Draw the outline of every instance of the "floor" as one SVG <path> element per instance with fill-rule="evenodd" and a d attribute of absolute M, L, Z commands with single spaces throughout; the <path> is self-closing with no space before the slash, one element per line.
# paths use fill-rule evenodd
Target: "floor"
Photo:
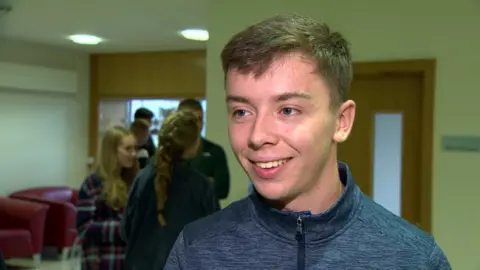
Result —
<path fill-rule="evenodd" d="M 8 269 L 17 270 L 75 270 L 80 269 L 79 267 L 75 267 L 75 265 L 71 262 L 66 261 L 44 260 L 41 263 L 39 267 L 33 267 L 33 260 L 23 259 L 15 259 L 11 260 L 8 260 L 7 263 L 9 267 L 11 266 L 13 267 Z"/>
<path fill-rule="evenodd" d="M 38 267 L 34 267 L 34 260 L 29 258 L 25 259 L 13 259 L 7 260 L 7 265 L 10 267 L 9 270 L 75 270 L 80 269 L 78 262 L 80 261 L 73 259 L 61 261 L 60 256 L 57 251 L 50 249 L 46 247 L 42 255 L 42 259 L 40 264 Z"/>

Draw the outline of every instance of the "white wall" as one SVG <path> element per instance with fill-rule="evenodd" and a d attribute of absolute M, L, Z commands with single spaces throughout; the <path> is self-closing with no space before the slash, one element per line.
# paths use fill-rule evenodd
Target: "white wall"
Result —
<path fill-rule="evenodd" d="M 6 89 L 0 89 L 0 123 L 2 131 L 0 137 L 2 148 L 1 154 L 2 162 L 0 166 L 0 195 L 4 195 L 18 189 L 32 186 L 53 185 L 67 185 L 78 187 L 88 171 L 86 164 L 88 145 L 89 83 L 89 56 L 84 53 L 32 43 L 14 41 L 0 40 L 0 62 L 7 62 L 38 67 L 42 67 L 77 72 L 76 94 L 62 94 L 28 91 L 10 88 Z"/>
<path fill-rule="evenodd" d="M 207 72 L 208 124 L 207 137 L 223 145 L 227 151 L 232 173 L 232 191 L 227 203 L 240 198 L 246 195 L 248 180 L 232 154 L 227 135 L 223 80 L 219 55 L 223 46 L 234 33 L 252 23 L 275 14 L 296 12 L 326 21 L 335 29 L 344 34 L 351 43 L 355 61 L 424 58 L 436 58 L 438 62 L 437 71 L 435 101 L 435 115 L 433 175 L 433 233 L 451 261 L 455 270 L 480 269 L 480 261 L 478 243 L 480 239 L 480 215 L 478 199 L 478 192 L 480 185 L 478 174 L 474 169 L 480 165 L 480 155 L 469 153 L 445 153 L 440 150 L 440 136 L 446 134 L 459 134 L 480 135 L 480 127 L 476 106 L 480 97 L 478 76 L 480 59 L 480 2 L 475 0 L 445 1 L 424 0 L 386 1 L 381 0 L 359 1 L 324 1 L 314 0 L 292 1 L 267 0 L 257 1 L 248 0 L 237 1 L 209 0 L 208 29 L 211 37 L 207 47 Z"/>

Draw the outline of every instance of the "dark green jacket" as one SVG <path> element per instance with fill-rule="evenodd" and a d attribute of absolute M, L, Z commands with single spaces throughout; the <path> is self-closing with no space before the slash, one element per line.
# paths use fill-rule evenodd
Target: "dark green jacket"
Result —
<path fill-rule="evenodd" d="M 228 197 L 230 185 L 230 178 L 226 155 L 223 149 L 220 145 L 214 143 L 206 139 L 202 138 L 201 146 L 198 155 L 190 160 L 190 164 L 199 171 L 203 174 L 208 177 L 212 177 L 214 180 L 216 194 L 219 199 L 224 199 Z"/>

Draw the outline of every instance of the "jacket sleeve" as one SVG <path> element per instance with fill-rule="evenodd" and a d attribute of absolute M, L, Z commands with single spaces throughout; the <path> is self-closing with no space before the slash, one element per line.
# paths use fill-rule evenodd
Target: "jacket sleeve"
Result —
<path fill-rule="evenodd" d="M 91 239 L 95 239 L 95 241 L 110 243 L 116 243 L 120 240 L 119 231 L 119 221 L 114 219 L 106 219 L 99 220 L 97 208 L 98 208 L 99 202 L 98 197 L 101 192 L 101 185 L 96 185 L 91 175 L 82 185 L 79 191 L 77 207 L 77 229 L 80 236 L 86 237 Z"/>
<path fill-rule="evenodd" d="M 156 148 L 151 135 L 148 138 L 148 140 L 146 144 L 146 148 L 150 158 L 154 156 L 155 156 L 156 150 Z"/>
<path fill-rule="evenodd" d="M 213 174 L 215 190 L 218 198 L 221 199 L 225 199 L 229 196 L 230 182 L 230 176 L 228 164 L 225 152 L 219 145 L 217 149 L 216 149 L 214 158 L 215 160 L 215 164 Z"/>
<path fill-rule="evenodd" d="M 187 253 L 186 240 L 185 242 L 183 231 L 182 231 L 177 238 L 177 239 L 172 249 L 171 248 L 170 254 L 165 265 L 164 270 L 178 270 L 187 269 L 188 267 L 186 257 L 187 259 Z"/>
<path fill-rule="evenodd" d="M 121 220 L 120 229 L 120 235 L 123 240 L 123 241 L 127 242 L 131 233 L 132 226 L 132 222 L 135 220 L 135 216 L 137 205 L 138 202 L 136 194 L 137 193 L 139 180 L 138 179 L 138 174 L 129 192 L 128 201 Z"/>
<path fill-rule="evenodd" d="M 203 210 L 203 216 L 207 216 L 215 212 L 220 210 L 220 204 L 217 196 L 215 191 L 211 185 L 206 178 L 205 178 L 203 182 L 204 184 L 202 188 L 204 191 L 202 195 L 201 193 L 201 202 Z"/>

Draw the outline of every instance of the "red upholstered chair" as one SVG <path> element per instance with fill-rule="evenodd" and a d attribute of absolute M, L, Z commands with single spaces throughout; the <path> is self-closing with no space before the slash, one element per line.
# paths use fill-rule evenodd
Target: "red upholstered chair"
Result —
<path fill-rule="evenodd" d="M 39 265 L 41 258 L 41 253 L 43 250 L 44 230 L 46 217 L 49 205 L 31 202 L 10 198 L 0 197 L 0 250 L 5 258 L 19 258 L 32 256 L 36 265 Z"/>
<path fill-rule="evenodd" d="M 69 248 L 71 248 L 76 237 L 76 206 L 78 195 L 78 190 L 67 187 L 37 187 L 15 192 L 10 195 L 11 198 L 37 202 L 45 204 L 49 206 L 46 221 L 44 239 L 44 245 L 57 247 L 62 253 L 62 257 L 65 258 Z"/>

